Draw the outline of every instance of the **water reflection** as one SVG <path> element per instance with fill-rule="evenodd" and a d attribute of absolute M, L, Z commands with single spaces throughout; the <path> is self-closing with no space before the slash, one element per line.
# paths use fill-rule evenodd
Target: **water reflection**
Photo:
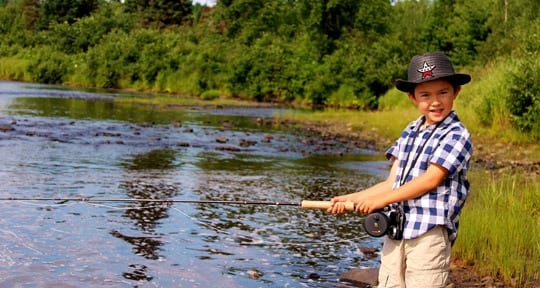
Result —
<path fill-rule="evenodd" d="M 173 198 L 177 194 L 178 190 L 176 186 L 165 182 L 164 176 L 176 167 L 176 151 L 169 149 L 157 149 L 147 152 L 134 155 L 121 165 L 126 169 L 125 180 L 121 187 L 125 190 L 128 197 L 132 199 L 148 199 L 165 200 Z M 132 249 L 134 254 L 138 255 L 150 260 L 157 260 L 164 256 L 160 255 L 162 243 L 161 236 L 157 232 L 161 220 L 165 218 L 169 217 L 168 213 L 171 203 L 146 201 L 142 202 L 135 202 L 126 210 L 123 216 L 132 220 L 136 229 L 143 235 L 141 236 L 131 236 L 117 230 L 113 230 L 110 234 L 115 237 L 123 240 L 133 246 Z M 154 278 L 149 275 L 145 265 L 139 264 L 130 264 L 129 267 L 132 271 L 122 273 L 125 278 L 138 281 L 142 280 L 149 281 Z"/>

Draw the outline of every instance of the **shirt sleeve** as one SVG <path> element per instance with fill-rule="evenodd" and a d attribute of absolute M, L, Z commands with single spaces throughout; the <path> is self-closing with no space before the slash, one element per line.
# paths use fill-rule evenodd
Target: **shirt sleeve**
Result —
<path fill-rule="evenodd" d="M 398 142 L 397 140 L 386 152 L 385 155 L 388 161 L 389 160 L 393 158 L 397 158 L 398 154 L 398 148 L 397 150 Z"/>
<path fill-rule="evenodd" d="M 411 130 L 410 125 L 412 124 L 409 124 L 407 128 L 403 130 L 400 136 L 394 143 L 386 152 L 385 155 L 388 160 L 392 159 L 393 158 L 397 159 L 399 158 L 400 146 L 408 137 L 408 130 Z"/>
<path fill-rule="evenodd" d="M 443 167 L 449 171 L 449 175 L 451 175 L 462 170 L 468 162 L 472 154 L 472 143 L 470 135 L 466 129 L 452 129 L 445 137 L 441 139 L 430 160 L 431 163 L 437 164 Z"/>

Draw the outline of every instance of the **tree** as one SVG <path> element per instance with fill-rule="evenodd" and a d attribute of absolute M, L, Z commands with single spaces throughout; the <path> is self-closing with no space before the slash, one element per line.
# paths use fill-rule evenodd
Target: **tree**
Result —
<path fill-rule="evenodd" d="M 40 6 L 40 15 L 39 24 L 41 29 L 48 29 L 50 23 L 62 23 L 67 22 L 69 25 L 81 18 L 89 15 L 98 8 L 99 0 L 42 0 Z"/>
<path fill-rule="evenodd" d="M 144 27 L 164 28 L 173 25 L 180 25 L 187 21 L 192 12 L 192 0 L 126 0 L 125 3 L 129 11 L 136 13 L 140 18 L 139 23 Z"/>
<path fill-rule="evenodd" d="M 29 30 L 33 30 L 35 27 L 39 19 L 39 0 L 23 0 L 22 3 L 23 10 L 22 13 L 22 18 L 25 29 Z"/>

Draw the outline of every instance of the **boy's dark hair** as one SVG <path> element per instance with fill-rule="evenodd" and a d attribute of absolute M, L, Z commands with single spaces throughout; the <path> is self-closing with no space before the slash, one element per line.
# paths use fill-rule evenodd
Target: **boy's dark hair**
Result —
<path fill-rule="evenodd" d="M 459 82 L 455 81 L 455 79 L 449 78 L 439 78 L 439 79 L 448 81 L 453 88 L 454 91 L 460 87 L 461 87 L 461 83 L 460 85 Z M 417 85 L 416 83 L 414 86 L 412 86 L 410 91 L 405 91 L 401 90 L 404 92 L 411 93 L 413 95 L 414 95 L 414 91 Z"/>

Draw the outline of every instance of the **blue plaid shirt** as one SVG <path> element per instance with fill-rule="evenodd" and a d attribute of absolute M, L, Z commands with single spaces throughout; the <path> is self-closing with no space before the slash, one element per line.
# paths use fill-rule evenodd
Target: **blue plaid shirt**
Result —
<path fill-rule="evenodd" d="M 402 239 L 412 239 L 420 236 L 437 225 L 443 225 L 448 228 L 449 240 L 453 243 L 457 236 L 460 212 L 468 195 L 470 186 L 466 175 L 472 153 L 472 143 L 470 134 L 458 118 L 455 112 L 451 112 L 438 126 L 431 125 L 420 131 L 419 127 L 426 119 L 422 116 L 408 125 L 396 142 L 385 154 L 388 159 L 395 157 L 399 162 L 393 189 L 397 189 L 401 184 L 409 181 L 416 177 L 425 173 L 430 163 L 438 164 L 448 170 L 448 176 L 437 188 L 417 198 L 402 202 L 406 220 Z M 403 183 L 401 178 L 405 177 L 404 173 L 408 173 Z M 414 168 L 407 167 L 414 163 Z M 392 205 L 397 208 L 397 203 Z M 415 136 L 418 130 L 419 135 Z"/>

